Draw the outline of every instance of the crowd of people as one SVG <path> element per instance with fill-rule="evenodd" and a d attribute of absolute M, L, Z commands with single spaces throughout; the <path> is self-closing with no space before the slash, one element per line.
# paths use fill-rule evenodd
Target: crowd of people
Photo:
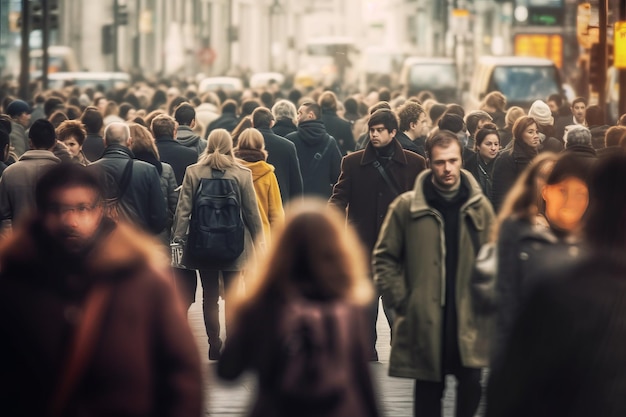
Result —
<path fill-rule="evenodd" d="M 414 416 L 441 416 L 446 375 L 457 378 L 455 416 L 474 416 L 483 395 L 483 369 L 490 369 L 486 392 L 487 416 L 534 415 L 625 415 L 626 385 L 619 348 L 626 339 L 626 327 L 620 318 L 626 273 L 626 114 L 613 127 L 605 124 L 603 110 L 580 97 L 567 104 L 556 94 L 534 102 L 530 108 L 507 107 L 506 97 L 496 90 L 485 97 L 480 109 L 470 111 L 455 103 L 440 103 L 428 91 L 412 97 L 382 88 L 340 100 L 334 92 L 321 89 L 281 91 L 267 89 L 198 94 L 195 85 L 141 84 L 110 92 L 74 87 L 36 93 L 31 103 L 7 94 L 0 104 L 0 310 L 0 327 L 8 337 L 0 352 L 12 360 L 3 368 L 0 401 L 17 415 L 91 415 L 201 415 L 202 377 L 197 347 L 185 318 L 200 281 L 209 360 L 218 362 L 218 375 L 231 380 L 250 368 L 259 374 L 258 394 L 250 415 L 380 415 L 367 362 L 378 361 L 376 326 L 380 301 L 392 333 L 389 375 L 414 379 Z M 235 204 L 241 226 L 241 246 L 232 256 L 210 255 L 201 221 L 212 222 Z M 215 209 L 206 191 L 211 179 L 231 188 L 231 203 Z M 219 297 L 225 301 L 226 341 L 220 324 Z"/>

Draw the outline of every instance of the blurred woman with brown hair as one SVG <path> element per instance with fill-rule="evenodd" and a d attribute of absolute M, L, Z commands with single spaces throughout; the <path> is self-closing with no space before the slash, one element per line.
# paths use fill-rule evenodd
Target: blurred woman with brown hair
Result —
<path fill-rule="evenodd" d="M 64 143 L 67 147 L 73 161 L 75 161 L 84 166 L 88 165 L 90 163 L 87 159 L 82 150 L 83 144 L 87 135 L 86 131 L 82 123 L 76 120 L 64 120 L 56 129 L 57 140 Z"/>
<path fill-rule="evenodd" d="M 241 160 L 242 164 L 247 167 L 252 171 L 253 181 L 260 213 L 263 224 L 265 239 L 268 244 L 271 240 L 271 231 L 284 221 L 284 213 L 279 186 L 274 171 L 274 167 L 266 162 L 267 158 L 263 136 L 256 128 L 247 128 L 239 136 L 238 146 L 234 150 L 234 155 Z"/>
<path fill-rule="evenodd" d="M 344 219 L 335 208 L 328 207 L 325 201 L 308 199 L 288 207 L 285 226 L 276 236 L 263 264 L 258 267 L 246 295 L 239 299 L 235 308 L 231 329 L 222 357 L 218 365 L 218 374 L 224 379 L 235 379 L 247 369 L 258 372 L 259 389 L 256 401 L 249 416 L 379 416 L 368 364 L 368 340 L 366 310 L 374 293 L 367 271 L 364 250 L 352 228 L 346 228 Z"/>

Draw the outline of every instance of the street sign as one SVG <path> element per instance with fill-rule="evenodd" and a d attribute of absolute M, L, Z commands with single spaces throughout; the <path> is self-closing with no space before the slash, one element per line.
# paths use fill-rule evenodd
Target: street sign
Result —
<path fill-rule="evenodd" d="M 458 36 L 462 36 L 466 35 L 469 31 L 469 24 L 470 14 L 469 10 L 465 9 L 452 9 L 450 19 L 450 29 L 453 34 Z"/>
<path fill-rule="evenodd" d="M 619 69 L 626 69 L 626 21 L 619 21 L 615 23 L 614 38 L 614 66 Z"/>

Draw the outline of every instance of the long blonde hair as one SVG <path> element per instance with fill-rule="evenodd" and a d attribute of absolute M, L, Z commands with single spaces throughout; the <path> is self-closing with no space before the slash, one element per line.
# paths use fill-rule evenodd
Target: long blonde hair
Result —
<path fill-rule="evenodd" d="M 346 227 L 345 220 L 337 209 L 318 198 L 307 198 L 292 203 L 287 207 L 285 223 L 277 229 L 267 255 L 250 271 L 255 271 L 247 282 L 247 294 L 230 297 L 235 303 L 235 312 L 244 305 L 250 306 L 287 300 L 295 296 L 324 301 L 341 300 L 358 305 L 368 305 L 373 295 L 373 288 L 369 278 L 364 247 L 351 226 Z"/>
<path fill-rule="evenodd" d="M 208 136 L 206 149 L 200 157 L 198 163 L 201 165 L 207 165 L 213 169 L 223 170 L 236 164 L 233 154 L 233 142 L 230 134 L 224 129 L 214 129 Z"/>

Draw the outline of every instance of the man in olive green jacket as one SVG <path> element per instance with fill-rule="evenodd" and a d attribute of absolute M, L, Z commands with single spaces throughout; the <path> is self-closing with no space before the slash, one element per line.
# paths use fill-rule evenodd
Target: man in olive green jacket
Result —
<path fill-rule="evenodd" d="M 414 189 L 398 197 L 390 206 L 373 252 L 373 265 L 376 282 L 383 296 L 383 302 L 397 313 L 393 335 L 389 371 L 389 375 L 416 379 L 414 410 L 414 416 L 441 416 L 441 400 L 445 386 L 445 376 L 451 374 L 457 377 L 457 416 L 473 416 L 479 404 L 481 393 L 481 368 L 487 366 L 489 330 L 492 318 L 475 314 L 477 306 L 470 288 L 470 281 L 476 254 L 482 244 L 487 243 L 489 229 L 494 220 L 493 208 L 470 173 L 462 170 L 462 147 L 454 133 L 442 130 L 427 142 L 426 149 L 430 170 L 423 171 L 416 180 Z"/>

